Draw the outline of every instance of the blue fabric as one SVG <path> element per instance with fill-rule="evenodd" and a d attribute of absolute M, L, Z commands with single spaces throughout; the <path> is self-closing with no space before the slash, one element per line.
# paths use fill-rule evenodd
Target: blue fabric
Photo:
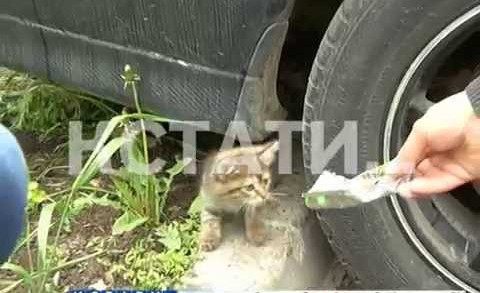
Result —
<path fill-rule="evenodd" d="M 7 260 L 15 245 L 22 231 L 24 224 L 25 209 L 27 193 L 28 177 L 28 171 L 23 154 L 14 136 L 4 127 L 0 124 L 0 264 Z"/>

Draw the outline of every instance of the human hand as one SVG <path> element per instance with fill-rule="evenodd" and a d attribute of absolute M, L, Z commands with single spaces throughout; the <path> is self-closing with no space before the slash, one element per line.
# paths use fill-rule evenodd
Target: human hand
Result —
<path fill-rule="evenodd" d="M 463 184 L 480 179 L 480 119 L 476 117 L 470 102 L 465 92 L 461 92 L 445 99 L 431 107 L 423 117 L 416 121 L 410 134 L 395 159 L 392 171 L 398 174 L 404 174 L 414 170 L 416 175 L 412 181 L 400 185 L 399 190 L 400 194 L 407 197 L 423 197 L 438 193 L 447 192 Z"/>

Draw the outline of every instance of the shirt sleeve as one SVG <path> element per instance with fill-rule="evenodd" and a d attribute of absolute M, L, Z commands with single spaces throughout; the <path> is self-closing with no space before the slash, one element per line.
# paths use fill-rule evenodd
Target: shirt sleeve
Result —
<path fill-rule="evenodd" d="M 480 116 L 480 76 L 470 82 L 465 91 L 471 103 L 475 113 L 479 118 Z"/>

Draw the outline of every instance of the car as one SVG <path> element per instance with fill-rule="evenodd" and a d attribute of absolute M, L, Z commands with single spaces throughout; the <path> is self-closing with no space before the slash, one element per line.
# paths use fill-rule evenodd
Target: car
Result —
<path fill-rule="evenodd" d="M 126 105 L 130 103 L 119 74 L 126 63 L 137 69 L 141 77 L 140 92 L 142 103 L 147 110 L 175 120 L 208 120 L 213 132 L 224 133 L 231 121 L 245 121 L 252 139 L 260 142 L 269 136 L 264 123 L 269 120 L 302 119 L 304 127 L 303 136 L 306 178 L 311 185 L 318 175 L 311 155 L 322 151 L 323 146 L 312 142 L 311 124 L 315 121 L 325 121 L 325 142 L 332 141 L 348 121 L 356 121 L 358 133 L 358 166 L 363 169 L 371 161 L 387 161 L 393 157 L 415 121 L 434 103 L 464 88 L 479 72 L 480 55 L 476 52 L 479 42 L 480 0 L 403 0 L 393 1 L 371 0 L 320 1 L 304 0 L 82 0 L 51 0 L 47 1 L 3 0 L 0 4 L 0 63 L 8 67 L 28 72 Z M 480 291 L 480 207 L 477 186 L 466 185 L 446 196 L 420 201 L 408 201 L 394 197 L 353 209 L 319 212 L 318 217 L 332 247 L 362 288 L 373 289 L 462 289 L 472 292 Z M 338 173 L 344 173 L 344 152 L 339 151 L 326 167 Z"/>

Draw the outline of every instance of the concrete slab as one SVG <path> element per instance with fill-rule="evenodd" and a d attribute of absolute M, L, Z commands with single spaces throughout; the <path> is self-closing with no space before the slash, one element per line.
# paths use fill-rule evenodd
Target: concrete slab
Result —
<path fill-rule="evenodd" d="M 313 213 L 306 209 L 300 196 L 304 185 L 302 174 L 283 176 L 275 190 L 288 192 L 289 196 L 282 197 L 271 209 L 265 209 L 265 218 L 269 228 L 268 240 L 261 246 L 255 246 L 247 242 L 244 236 L 244 231 L 241 219 L 236 219 L 224 225 L 224 238 L 221 246 L 214 251 L 203 254 L 201 259 L 194 267 L 192 276 L 185 282 L 187 289 L 219 291 L 240 290 L 274 290 L 331 289 L 335 287 L 331 282 L 331 273 L 334 257 Z"/>

